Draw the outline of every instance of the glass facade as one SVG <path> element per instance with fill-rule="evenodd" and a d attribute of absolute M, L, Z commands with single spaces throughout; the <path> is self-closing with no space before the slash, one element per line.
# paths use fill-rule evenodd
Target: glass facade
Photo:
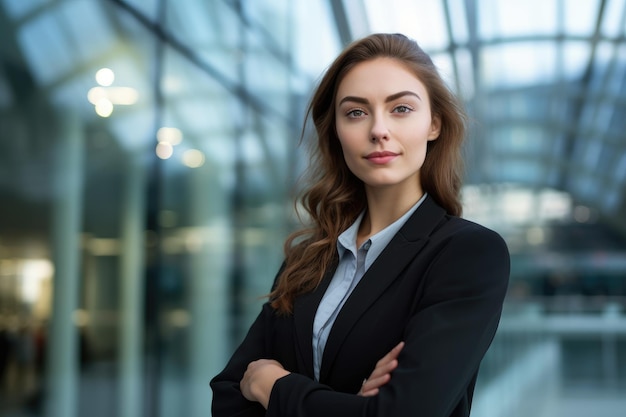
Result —
<path fill-rule="evenodd" d="M 511 284 L 500 329 L 482 367 L 472 415 L 480 416 L 614 416 L 626 408 L 626 269 L 626 0 L 430 0 L 421 2 L 369 0 L 271 1 L 233 0 L 0 0 L 0 414 L 7 417 L 36 416 L 205 416 L 211 414 L 209 381 L 223 366 L 256 315 L 281 262 L 283 240 L 298 223 L 293 208 L 299 176 L 307 162 L 306 147 L 299 144 L 308 98 L 321 73 L 346 43 L 369 32 L 403 32 L 417 40 L 432 56 L 451 87 L 465 100 L 472 121 L 466 155 L 465 215 L 503 234 L 512 253 Z"/>

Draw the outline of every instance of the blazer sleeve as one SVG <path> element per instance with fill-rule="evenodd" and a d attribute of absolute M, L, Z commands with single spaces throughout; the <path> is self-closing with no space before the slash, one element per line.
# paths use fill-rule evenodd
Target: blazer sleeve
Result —
<path fill-rule="evenodd" d="M 260 359 L 266 359 L 272 357 L 272 352 L 267 335 L 272 328 L 274 317 L 274 310 L 268 301 L 262 307 L 261 311 L 251 326 L 246 336 L 234 353 L 222 372 L 215 376 L 209 383 L 213 393 L 211 409 L 213 417 L 261 417 L 265 415 L 265 410 L 260 403 L 247 400 L 241 392 L 239 384 L 250 362 Z M 272 289 L 277 285 L 279 277 L 285 267 L 285 262 L 283 262 L 274 278 Z"/>
<path fill-rule="evenodd" d="M 261 403 L 248 401 L 240 391 L 239 383 L 250 362 L 269 356 L 267 346 L 266 333 L 273 315 L 273 311 L 269 303 L 265 303 L 260 313 L 250 328 L 246 336 L 233 355 L 223 371 L 214 377 L 210 383 L 213 394 L 211 410 L 213 417 L 261 417 L 265 415 L 265 411 Z"/>
<path fill-rule="evenodd" d="M 501 236 L 487 229 L 469 222 L 469 225 L 452 235 L 436 254 L 425 273 L 426 289 L 414 305 L 414 311 L 404 331 L 405 346 L 399 357 L 399 367 L 393 372 L 391 381 L 382 388 L 377 396 L 365 398 L 334 391 L 301 375 L 291 374 L 279 379 L 273 387 L 266 416 L 271 417 L 294 416 L 320 417 L 377 416 L 393 417 L 398 416 L 447 417 L 459 406 L 468 408 L 462 415 L 468 415 L 473 384 L 480 363 L 494 336 L 500 317 L 509 277 L 509 253 Z"/>

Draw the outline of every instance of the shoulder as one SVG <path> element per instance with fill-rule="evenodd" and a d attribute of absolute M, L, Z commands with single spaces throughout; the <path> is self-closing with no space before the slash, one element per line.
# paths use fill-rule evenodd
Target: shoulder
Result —
<path fill-rule="evenodd" d="M 429 242 L 430 248 L 433 254 L 433 269 L 450 279 L 474 276 L 473 282 L 490 281 L 493 285 L 494 281 L 507 283 L 510 271 L 510 255 L 505 241 L 499 233 L 486 227 L 468 220 L 453 216 L 446 216 L 446 218 L 433 233 Z"/>
<path fill-rule="evenodd" d="M 451 244 L 456 247 L 474 247 L 483 248 L 487 247 L 494 250 L 505 251 L 508 258 L 508 251 L 506 243 L 500 234 L 493 230 L 477 223 L 459 217 L 446 215 L 444 221 L 440 223 L 439 227 L 434 230 L 430 238 L 435 241 L 442 241 L 447 244 Z"/>
<path fill-rule="evenodd" d="M 445 266 L 446 271 L 468 272 L 489 271 L 493 272 L 497 275 L 504 275 L 508 276 L 510 267 L 510 255 L 506 243 L 500 234 L 493 230 L 474 222 L 454 216 L 446 215 L 444 219 L 432 232 L 426 245 L 434 263 Z"/>
<path fill-rule="evenodd" d="M 508 267 L 509 257 L 508 249 L 504 240 L 497 232 L 479 224 L 466 219 L 448 214 L 434 199 L 428 198 L 424 202 L 407 221 L 399 233 L 403 242 L 420 242 L 421 261 L 431 262 L 435 260 L 449 259 L 456 264 L 466 260 L 470 255 L 482 259 L 487 257 L 495 263 L 499 260 Z"/>

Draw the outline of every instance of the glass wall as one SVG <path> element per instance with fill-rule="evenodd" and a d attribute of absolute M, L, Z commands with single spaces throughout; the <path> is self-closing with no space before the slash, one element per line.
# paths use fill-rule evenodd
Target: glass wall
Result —
<path fill-rule="evenodd" d="M 282 260 L 282 241 L 293 226 L 292 194 L 303 160 L 296 156 L 306 101 L 316 68 L 305 70 L 294 46 L 315 36 L 302 36 L 297 22 L 305 15 L 330 28 L 323 37 L 334 53 L 337 47 L 326 4 L 306 5 L 289 2 L 173 1 L 134 2 L 77 0 L 29 2 L 4 0 L 0 8 L 1 29 L 0 188 L 3 203 L 0 218 L 0 324 L 2 351 L 0 374 L 0 413 L 4 415 L 69 416 L 207 415 L 211 403 L 208 382 L 221 368 L 255 316 Z M 307 62 L 323 62 L 329 50 L 309 48 Z"/>
<path fill-rule="evenodd" d="M 626 407 L 621 394 L 626 387 L 626 124 L 626 0 L 562 0 L 514 2 L 446 0 L 408 1 L 348 0 L 303 1 L 201 0 L 0 0 L 0 414 L 7 417 L 38 416 L 206 416 L 211 412 L 208 382 L 224 365 L 258 311 L 281 263 L 283 240 L 297 223 L 292 204 L 307 157 L 300 141 L 303 118 L 312 87 L 344 43 L 373 31 L 405 32 L 429 51 L 448 82 L 464 99 L 472 119 L 466 151 L 465 217 L 494 228 L 505 237 L 512 254 L 511 284 L 500 329 L 482 367 L 472 412 L 478 417 L 614 415 Z"/>

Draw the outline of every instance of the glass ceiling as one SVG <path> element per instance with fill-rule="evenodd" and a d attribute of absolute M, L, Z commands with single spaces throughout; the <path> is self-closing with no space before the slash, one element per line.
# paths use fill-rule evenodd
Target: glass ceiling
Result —
<path fill-rule="evenodd" d="M 475 121 L 472 141 L 468 151 L 470 167 L 469 184 L 516 184 L 540 190 L 544 188 L 565 191 L 577 202 L 591 205 L 610 217 L 623 217 L 626 170 L 626 111 L 624 98 L 626 94 L 626 3 L 622 0 L 555 0 L 503 1 L 493 0 L 394 1 L 392 8 L 387 1 L 343 1 L 348 17 L 357 3 L 364 9 L 367 23 L 347 20 L 354 36 L 360 36 L 371 31 L 401 31 L 415 39 L 434 56 L 434 60 L 454 88 L 462 94 Z"/>
<path fill-rule="evenodd" d="M 225 93 L 234 94 L 262 114 L 279 118 L 298 135 L 301 115 L 293 115 L 293 105 L 282 92 L 289 91 L 303 109 L 313 83 L 345 43 L 371 32 L 402 32 L 415 39 L 430 53 L 452 87 L 462 95 L 474 122 L 467 150 L 468 184 L 513 184 L 534 189 L 551 189 L 568 193 L 574 201 L 595 207 L 608 218 L 625 217 L 626 159 L 626 0 L 438 0 L 418 1 L 411 0 L 243 1 L 239 10 L 236 1 L 218 0 L 203 2 L 188 0 L 166 2 L 165 26 L 159 26 L 159 1 L 101 1 L 1 0 L 1 32 L 15 41 L 6 52 L 24 58 L 34 85 L 46 91 L 55 105 L 74 106 L 85 120 L 95 120 L 115 110 L 124 115 L 111 121 L 111 128 L 125 149 L 138 150 L 151 145 L 150 135 L 129 134 L 130 125 L 148 133 L 152 127 L 148 110 L 155 97 L 149 78 L 152 43 L 143 48 L 123 40 L 139 31 L 160 33 L 176 56 L 171 65 L 185 61 L 193 64 L 188 77 L 163 76 L 162 87 L 168 99 L 168 125 L 177 125 L 192 133 L 193 147 L 203 151 L 203 138 L 220 129 L 228 112 L 220 111 L 199 114 L 199 110 L 220 103 Z M 97 110 L 83 99 L 96 86 L 94 74 L 104 66 L 122 75 L 116 80 L 117 96 L 109 89 L 109 106 Z M 10 107 L 22 88 L 6 67 L 0 68 L 0 88 L 0 100 L 0 108 Z M 260 145 L 250 145 L 244 154 L 254 160 L 284 155 L 267 136 Z M 233 52 L 247 55 L 246 73 L 238 73 Z M 244 34 L 235 29 L 237 22 L 243 22 Z M 208 76 L 215 84 L 196 82 Z M 291 25 L 275 25 L 277 21 L 291 21 Z M 617 221 L 626 231 L 626 220 Z M 139 98 L 133 102 L 126 94 Z"/>

